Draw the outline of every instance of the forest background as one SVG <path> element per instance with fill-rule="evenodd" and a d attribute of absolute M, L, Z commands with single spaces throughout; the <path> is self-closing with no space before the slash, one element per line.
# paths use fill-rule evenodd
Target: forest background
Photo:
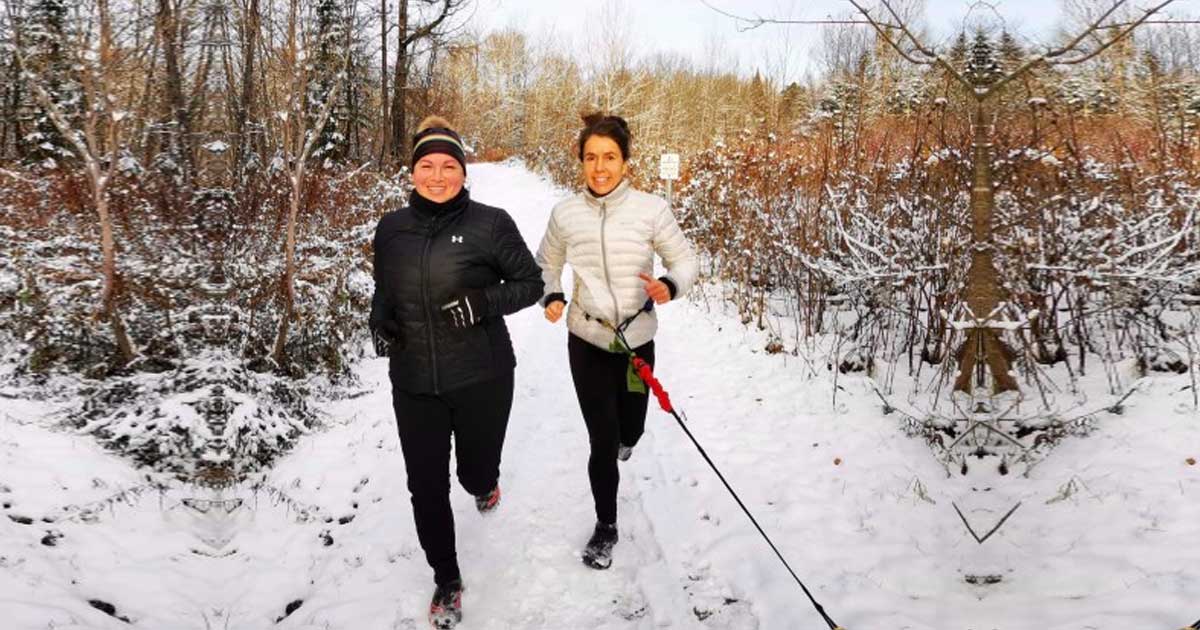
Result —
<path fill-rule="evenodd" d="M 1031 450 L 1054 444 L 1086 418 L 1079 379 L 1099 374 L 1107 410 L 1130 393 L 1130 374 L 1193 373 L 1200 362 L 1200 228 L 1197 180 L 1200 110 L 1200 29 L 1164 12 L 1129 30 L 1144 15 L 1137 6 L 1066 0 L 1056 40 L 1034 44 L 983 5 L 937 50 L 945 66 L 912 64 L 894 45 L 909 27 L 924 40 L 930 6 L 899 1 L 810 26 L 816 55 L 805 80 L 787 80 L 784 57 L 739 66 L 715 43 L 706 62 L 642 50 L 623 27 L 621 3 L 601 5 L 585 56 L 551 36 L 511 29 L 481 33 L 472 26 L 477 7 L 468 0 L 363 3 L 351 0 L 7 0 L 0 26 L 0 317 L 6 378 L 24 391 L 85 401 L 70 422 L 146 465 L 205 483 L 226 484 L 268 464 L 315 420 L 305 400 L 343 387 L 366 346 L 365 316 L 372 289 L 369 247 L 375 220 L 407 197 L 408 140 L 421 116 L 438 111 L 462 129 L 474 161 L 519 160 L 566 188 L 578 184 L 573 144 L 580 113 L 597 110 L 625 115 L 637 140 L 632 165 L 636 185 L 662 194 L 656 168 L 660 152 L 682 155 L 682 178 L 674 188 L 678 216 L 702 253 L 706 278 L 699 298 L 736 309 L 744 323 L 770 332 L 763 351 L 800 356 L 812 374 L 862 372 L 873 377 L 885 409 L 902 408 L 916 431 L 953 463 L 966 415 L 986 413 L 1001 452 L 975 440 L 971 452 L 1037 462 Z M 1103 52 L 1071 65 L 1036 64 L 1005 85 L 981 116 L 989 137 L 994 216 L 981 240 L 971 226 L 976 102 L 952 76 L 999 77 L 1082 32 L 1077 48 Z M 216 441 L 168 428 L 151 436 L 125 424 L 138 392 L 150 374 L 159 394 L 210 387 L 203 414 Z M 994 264 L 995 312 L 973 313 L 968 298 L 973 253 L 985 242 Z M 283 424 L 258 413 L 230 434 L 231 393 L 274 400 Z M 995 396 L 1016 391 L 1030 409 L 1009 425 L 1011 407 Z M 996 347 L 973 343 L 972 329 L 998 329 Z"/>

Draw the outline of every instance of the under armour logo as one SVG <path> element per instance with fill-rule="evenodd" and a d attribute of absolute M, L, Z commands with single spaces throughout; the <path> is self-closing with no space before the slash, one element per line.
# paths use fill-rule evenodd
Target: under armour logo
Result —
<path fill-rule="evenodd" d="M 463 237 L 459 235 L 452 235 L 451 238 L 451 242 L 454 243 L 463 243 Z"/>

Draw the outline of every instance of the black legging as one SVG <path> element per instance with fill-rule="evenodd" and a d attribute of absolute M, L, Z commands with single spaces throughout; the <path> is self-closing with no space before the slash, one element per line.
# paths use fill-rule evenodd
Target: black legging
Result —
<path fill-rule="evenodd" d="M 393 403 L 407 475 L 418 537 L 439 586 L 460 577 L 455 548 L 454 520 L 450 502 L 449 460 L 452 434 L 454 439 L 458 481 L 468 493 L 478 496 L 490 492 L 497 485 L 502 448 L 512 402 L 514 381 L 511 371 L 498 378 L 439 394 L 410 394 L 393 388 Z"/>
<path fill-rule="evenodd" d="M 627 381 L 629 359 L 625 354 L 607 352 L 570 333 L 568 343 L 569 362 L 577 396 L 588 431 L 591 450 L 588 465 L 588 471 L 598 521 L 610 524 L 616 523 L 619 474 L 616 457 L 619 445 L 635 446 L 643 433 L 647 411 L 648 394 L 628 392 Z M 636 354 L 652 366 L 654 365 L 654 341 L 634 349 Z"/>

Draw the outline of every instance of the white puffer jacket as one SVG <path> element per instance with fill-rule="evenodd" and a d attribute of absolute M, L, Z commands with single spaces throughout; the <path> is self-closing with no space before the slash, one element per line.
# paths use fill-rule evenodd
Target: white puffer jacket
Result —
<path fill-rule="evenodd" d="M 664 199 L 636 190 L 625 180 L 606 196 L 597 198 L 588 190 L 559 202 L 553 209 L 546 232 L 535 257 L 542 270 L 545 292 L 542 303 L 545 307 L 547 298 L 563 293 L 561 276 L 564 264 L 570 264 L 574 273 L 574 283 L 567 318 L 568 331 L 598 347 L 609 350 L 615 335 L 595 318 L 602 318 L 617 326 L 641 308 L 648 298 L 638 273 L 653 274 L 654 253 L 661 257 L 668 272 L 666 276 L 674 286 L 676 298 L 685 295 L 695 282 L 698 271 L 697 257 Z M 657 329 L 657 316 L 654 310 L 637 316 L 625 331 L 627 342 L 635 348 L 652 340 Z"/>

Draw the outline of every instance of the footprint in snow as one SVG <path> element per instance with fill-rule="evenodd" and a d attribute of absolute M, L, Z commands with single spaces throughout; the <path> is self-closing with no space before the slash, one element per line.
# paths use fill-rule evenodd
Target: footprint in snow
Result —
<path fill-rule="evenodd" d="M 612 600 L 615 607 L 614 614 L 627 621 L 632 621 L 643 618 L 649 614 L 649 606 L 646 599 L 640 590 L 636 590 L 631 592 L 624 592 L 619 594 Z"/>
<path fill-rule="evenodd" d="M 693 616 L 705 627 L 727 630 L 757 630 L 759 624 L 751 609 L 750 604 L 746 601 L 727 584 L 711 575 L 710 566 L 692 567 L 684 566 L 687 571 L 687 581 L 683 587 L 688 596 Z"/>
<path fill-rule="evenodd" d="M 392 624 L 392 630 L 417 630 L 418 626 L 416 620 L 405 616 L 401 613 L 397 613 L 397 617 Z"/>
<path fill-rule="evenodd" d="M 42 545 L 50 547 L 57 546 L 59 540 L 65 536 L 60 531 L 56 530 L 47 530 L 46 534 L 40 541 Z"/>

